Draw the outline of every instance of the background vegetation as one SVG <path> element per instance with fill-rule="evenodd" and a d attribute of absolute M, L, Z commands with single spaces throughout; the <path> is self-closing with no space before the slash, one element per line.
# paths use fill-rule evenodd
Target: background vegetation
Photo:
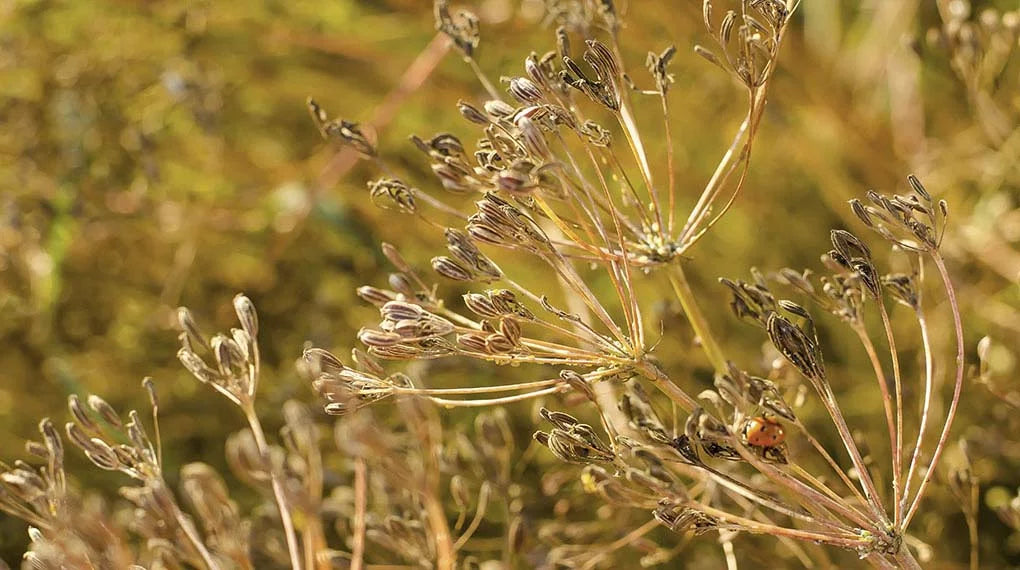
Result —
<path fill-rule="evenodd" d="M 288 397 L 319 404 L 293 365 L 307 342 L 347 352 L 359 327 L 376 320 L 376 310 L 355 298 L 358 284 L 383 284 L 390 269 L 377 243 L 398 243 L 408 259 L 425 260 L 444 248 L 441 235 L 371 207 L 363 183 L 375 173 L 319 138 L 303 104 L 309 94 L 345 118 L 376 123 L 381 148 L 417 185 L 437 185 L 407 134 L 469 133 L 455 106 L 457 99 L 484 102 L 485 94 L 456 53 L 442 56 L 429 3 L 414 0 L 254 2 L 6 2 L 0 3 L 0 445 L 4 459 L 16 458 L 40 417 L 64 418 L 67 394 L 100 393 L 118 409 L 147 406 L 138 380 L 152 375 L 162 398 L 164 447 L 168 466 L 201 459 L 230 477 L 221 452 L 225 436 L 243 425 L 243 418 L 193 380 L 177 363 L 175 307 L 185 305 L 219 331 L 233 324 L 230 298 L 244 290 L 260 309 L 264 371 L 259 407 L 268 427 L 280 427 L 279 408 Z M 965 440 L 972 475 L 980 483 L 980 551 L 987 568 L 1020 564 L 1020 535 L 997 515 L 1020 487 L 1020 394 L 1016 382 L 1020 342 L 1020 88 L 1015 4 L 867 0 L 857 3 L 804 2 L 781 58 L 744 193 L 723 222 L 691 252 L 687 271 L 730 355 L 766 368 L 774 355 L 762 350 L 763 337 L 731 316 L 719 276 L 746 276 L 749 268 L 816 267 L 830 228 L 854 225 L 846 201 L 872 189 L 902 192 L 906 173 L 915 173 L 952 208 L 944 246 L 963 304 L 969 363 L 973 363 L 953 438 Z M 692 53 L 693 44 L 706 42 L 700 3 L 631 1 L 621 37 L 629 67 L 640 68 L 646 52 L 678 46 L 671 97 L 680 195 L 695 200 L 740 120 L 744 103 L 729 79 Z M 525 56 L 554 47 L 538 1 L 483 0 L 470 3 L 483 20 L 478 62 L 491 78 L 519 73 Z M 954 445 L 912 531 L 935 551 L 933 567 L 963 567 L 969 550 L 964 512 L 944 481 L 965 463 L 961 446 Z M 838 386 L 852 424 L 882 417 L 871 379 L 855 386 L 853 370 L 871 370 L 840 331 L 823 329 L 830 364 L 847 383 Z M 689 370 L 690 387 L 709 386 L 711 370 L 666 290 L 656 308 L 665 332 L 659 351 L 664 365 Z M 15 566 L 27 543 L 24 523 L 0 517 L 0 558 Z M 683 567 L 717 568 L 722 559 L 711 535 L 690 546 Z M 73 460 L 71 470 L 83 485 L 113 490 L 122 482 Z M 742 560 L 768 565 L 774 550 L 768 538 L 737 543 Z M 522 447 L 536 424 L 531 405 L 510 408 Z M 936 352 L 953 354 L 948 320 L 934 323 Z M 590 505 L 577 496 L 577 519 L 625 516 Z M 952 41 L 944 32 L 962 20 L 973 23 L 972 43 Z M 444 420 L 450 430 L 470 425 L 470 414 L 452 414 Z M 521 484 L 540 488 L 541 452 L 535 465 Z M 653 130 L 658 103 L 652 101 L 641 120 Z M 979 375 L 978 340 L 992 338 Z M 653 162 L 666 157 L 660 145 L 650 145 Z M 468 374 L 505 374 L 480 366 Z M 664 531 L 661 542 L 680 538 Z"/>

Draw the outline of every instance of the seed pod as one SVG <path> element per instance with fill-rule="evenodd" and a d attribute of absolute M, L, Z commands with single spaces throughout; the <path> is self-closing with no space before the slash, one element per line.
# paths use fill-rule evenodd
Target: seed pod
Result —
<path fill-rule="evenodd" d="M 87 458 L 91 461 L 98 467 L 105 470 L 116 470 L 120 468 L 122 464 L 117 454 L 112 447 L 102 440 L 98 438 L 91 438 L 89 441 L 91 447 L 83 448 Z"/>
<path fill-rule="evenodd" d="M 778 306 L 790 313 L 809 320 L 811 319 L 810 315 L 804 307 L 792 301 L 783 299 L 778 301 Z"/>
<path fill-rule="evenodd" d="M 571 388 L 585 395 L 590 401 L 595 402 L 595 395 L 588 381 L 582 376 L 576 372 L 571 370 L 562 370 L 560 373 L 560 378 L 564 380 Z"/>
<path fill-rule="evenodd" d="M 257 338 L 258 332 L 258 319 L 255 307 L 251 300 L 243 294 L 239 294 L 234 297 L 233 303 L 237 317 L 244 331 L 253 339 Z"/>
<path fill-rule="evenodd" d="M 514 98 L 523 103 L 534 103 L 540 101 L 543 97 L 542 91 L 537 84 L 528 79 L 521 77 L 517 77 L 510 80 L 508 88 L 508 91 Z"/>
<path fill-rule="evenodd" d="M 485 102 L 484 107 L 485 110 L 492 118 L 497 120 L 508 117 L 514 114 L 514 107 L 500 100 L 490 100 Z"/>
<path fill-rule="evenodd" d="M 39 430 L 43 438 L 44 443 L 49 456 L 52 460 L 58 463 L 62 463 L 64 451 L 62 441 L 52 421 L 48 418 L 45 418 L 39 422 Z"/>
<path fill-rule="evenodd" d="M 385 371 L 383 367 L 374 359 L 365 352 L 359 349 L 355 348 L 352 351 L 352 359 L 360 371 L 375 375 L 383 375 Z"/>
<path fill-rule="evenodd" d="M 516 125 L 521 135 L 521 140 L 531 156 L 544 160 L 548 160 L 551 156 L 551 154 L 543 134 L 535 122 L 525 116 L 521 116 L 516 121 Z"/>
<path fill-rule="evenodd" d="M 501 334 L 491 334 L 485 338 L 485 342 L 487 351 L 493 354 L 506 354 L 514 351 L 516 345 L 511 340 Z"/>
<path fill-rule="evenodd" d="M 383 242 L 381 245 L 381 249 L 383 254 L 398 271 L 405 273 L 411 272 L 411 267 L 401 255 L 396 247 L 389 243 Z"/>
<path fill-rule="evenodd" d="M 817 346 L 801 329 L 777 313 L 772 312 L 769 316 L 767 323 L 767 331 L 773 344 L 788 361 L 807 377 L 814 380 L 824 380 L 825 373 Z"/>
<path fill-rule="evenodd" d="M 408 214 L 416 214 L 417 208 L 414 196 L 415 191 L 398 179 L 380 179 L 368 183 L 370 197 L 373 203 L 382 209 L 393 210 Z"/>
<path fill-rule="evenodd" d="M 500 333 L 515 347 L 519 345 L 522 333 L 520 325 L 516 320 L 509 318 L 505 318 L 500 321 Z"/>
<path fill-rule="evenodd" d="M 908 175 L 908 182 L 912 189 L 920 196 L 926 201 L 930 203 L 933 201 L 931 196 L 920 181 L 915 175 L 911 174 L 912 175 Z"/>
<path fill-rule="evenodd" d="M 96 395 L 89 395 L 87 401 L 90 408 L 98 414 L 110 425 L 115 428 L 119 428 L 123 426 L 121 419 L 113 407 L 100 397 Z"/>
<path fill-rule="evenodd" d="M 434 271 L 441 276 L 445 277 L 454 281 L 471 281 L 473 277 L 472 273 L 452 258 L 445 256 L 433 257 L 431 263 Z"/>
<path fill-rule="evenodd" d="M 218 372 L 210 367 L 199 357 L 193 352 L 186 348 L 181 348 L 177 354 L 178 358 L 185 368 L 202 383 L 214 383 L 219 381 L 219 377 Z"/>
<path fill-rule="evenodd" d="M 842 230 L 832 230 L 830 235 L 832 243 L 835 249 L 846 258 L 850 260 L 856 259 L 871 260 L 871 253 L 869 248 L 858 238 L 849 232 Z"/>
<path fill-rule="evenodd" d="M 460 99 L 457 104 L 458 110 L 463 117 L 474 124 L 486 125 L 490 124 L 490 121 L 483 112 L 472 105 Z"/>
<path fill-rule="evenodd" d="M 853 199 L 849 201 L 852 211 L 864 224 L 870 228 L 874 228 L 875 224 L 870 215 L 866 206 L 865 206 L 857 199 Z"/>
<path fill-rule="evenodd" d="M 399 334 L 363 328 L 359 332 L 357 336 L 362 343 L 371 348 L 376 348 L 391 347 L 400 343 L 404 340 Z"/>
<path fill-rule="evenodd" d="M 546 74 L 543 71 L 538 61 L 535 53 L 531 53 L 525 60 L 525 70 L 533 83 L 544 87 L 548 87 L 548 83 Z"/>
<path fill-rule="evenodd" d="M 502 314 L 496 307 L 492 301 L 486 295 L 475 293 L 469 293 L 462 296 L 467 308 L 477 315 L 484 318 L 495 318 Z"/>
<path fill-rule="evenodd" d="M 68 397 L 68 407 L 71 414 L 78 426 L 86 432 L 93 433 L 98 432 L 99 427 L 85 409 L 77 395 L 73 394 Z"/>
<path fill-rule="evenodd" d="M 457 344 L 467 350 L 482 353 L 488 353 L 489 349 L 486 343 L 486 337 L 475 333 L 466 333 L 457 335 L 456 340 Z"/>
<path fill-rule="evenodd" d="M 404 273 L 391 273 L 388 277 L 388 283 L 392 290 L 398 294 L 402 295 L 406 298 L 416 298 L 414 287 L 410 278 Z M 399 299 L 399 296 L 395 296 L 394 300 Z"/>
<path fill-rule="evenodd" d="M 66 434 L 73 444 L 83 450 L 88 450 L 91 446 L 91 439 L 81 427 L 79 424 L 69 422 L 65 424 Z"/>
<path fill-rule="evenodd" d="M 358 296 L 362 299 L 378 307 L 380 307 L 390 301 L 395 300 L 395 296 L 392 292 L 383 290 L 372 286 L 361 286 L 356 291 Z"/>
<path fill-rule="evenodd" d="M 409 320 L 416 320 L 420 319 L 428 314 L 425 310 L 418 305 L 411 303 L 400 301 L 393 301 L 387 303 L 381 308 L 380 313 L 384 320 L 392 321 Z"/>
<path fill-rule="evenodd" d="M 189 309 L 185 307 L 179 307 L 177 310 L 178 321 L 182 331 L 187 335 L 187 339 L 194 345 L 209 349 L 208 343 L 195 322 Z"/>

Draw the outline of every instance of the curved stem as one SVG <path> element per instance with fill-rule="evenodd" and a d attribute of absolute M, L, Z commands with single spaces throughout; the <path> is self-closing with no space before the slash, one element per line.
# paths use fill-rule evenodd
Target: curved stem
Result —
<path fill-rule="evenodd" d="M 917 309 L 917 316 L 920 328 L 923 348 L 925 355 L 925 392 L 920 421 L 918 435 L 909 465 L 907 475 L 904 481 L 904 489 L 901 499 L 905 504 L 910 488 L 910 484 L 919 462 L 921 449 L 929 418 L 933 388 L 933 355 L 930 342 L 927 320 L 920 308 Z"/>
<path fill-rule="evenodd" d="M 397 386 L 386 389 L 397 394 L 434 395 L 459 395 L 482 394 L 505 392 L 510 392 L 519 390 L 543 388 L 560 384 L 564 382 L 561 378 L 543 380 L 505 385 L 473 387 L 451 388 L 406 388 Z"/>
<path fill-rule="evenodd" d="M 863 491 L 874 516 L 882 521 L 886 521 L 887 517 L 880 502 L 879 495 L 867 466 L 864 461 L 843 414 L 827 381 L 812 382 L 822 402 L 836 427 L 840 437 L 858 473 L 858 477 Z"/>
<path fill-rule="evenodd" d="M 900 550 L 894 557 L 898 568 L 910 570 L 922 570 L 922 568 L 907 547 L 903 546 Z"/>
<path fill-rule="evenodd" d="M 167 501 L 173 505 L 174 516 L 178 524 L 209 570 L 220 570 L 219 566 L 212 556 L 199 535 L 197 530 L 191 520 L 187 518 L 177 505 L 176 501 L 171 496 Z M 163 493 L 169 495 L 169 492 L 160 478 L 160 487 L 156 492 Z"/>
<path fill-rule="evenodd" d="M 946 442 L 954 419 L 959 402 L 962 389 L 964 374 L 964 342 L 963 331 L 959 307 L 954 287 L 950 279 L 943 259 L 938 251 L 932 251 L 931 255 L 945 286 L 952 313 L 957 347 L 956 360 L 956 373 L 954 391 L 943 430 L 933 453 L 932 459 L 910 507 L 900 527 L 907 528 L 919 505 L 927 486 L 933 477 L 935 468 L 946 446 Z"/>
<path fill-rule="evenodd" d="M 887 380 L 876 350 L 863 325 L 858 323 L 852 327 L 862 343 L 868 356 L 873 368 L 881 391 L 888 432 L 889 434 L 891 455 L 896 448 L 896 429 L 894 421 L 892 397 L 889 392 Z M 895 460 L 892 465 L 895 469 Z"/>
<path fill-rule="evenodd" d="M 490 97 L 494 100 L 502 100 L 502 99 L 498 91 L 481 69 L 474 58 L 470 56 L 465 56 L 464 58 Z"/>
<path fill-rule="evenodd" d="M 896 427 L 896 441 L 893 450 L 893 462 L 894 522 L 898 525 L 902 520 L 901 498 L 903 494 L 903 485 L 901 481 L 903 457 L 903 403 L 902 376 L 900 370 L 899 359 L 894 336 L 888 314 L 883 301 L 879 298 L 878 302 L 884 330 L 887 338 L 893 369 Z"/>
<path fill-rule="evenodd" d="M 698 501 L 690 501 L 692 507 L 723 522 L 740 526 L 744 530 L 753 534 L 768 534 L 779 537 L 786 537 L 846 548 L 855 548 L 861 545 L 862 539 L 829 533 L 807 531 L 768 524 L 731 514 L 711 507 Z"/>
<path fill-rule="evenodd" d="M 279 476 L 269 457 L 269 447 L 259 419 L 250 400 L 243 405 L 243 410 L 253 434 L 258 449 L 270 472 L 271 484 L 274 496 L 284 529 L 292 570 L 301 570 L 302 566 L 296 533 L 285 493 Z"/>
<path fill-rule="evenodd" d="M 564 385 L 554 387 L 527 393 L 499 398 L 471 400 L 453 400 L 435 397 L 428 397 L 429 400 L 435 404 L 447 407 L 483 407 L 495 405 L 501 405 L 553 394 L 564 390 L 568 386 Z"/>
<path fill-rule="evenodd" d="M 867 500 L 863 497 L 858 489 L 849 478 L 846 473 L 829 453 L 825 449 L 819 441 L 798 420 L 795 424 L 800 428 L 802 436 L 806 438 L 816 450 L 826 461 L 847 487 L 862 504 L 867 504 Z"/>
<path fill-rule="evenodd" d="M 454 551 L 458 551 L 464 546 L 480 525 L 486 511 L 490 492 L 488 482 L 482 484 L 480 491 L 478 503 L 475 515 L 468 527 L 460 537 L 456 541 L 453 546 Z"/>

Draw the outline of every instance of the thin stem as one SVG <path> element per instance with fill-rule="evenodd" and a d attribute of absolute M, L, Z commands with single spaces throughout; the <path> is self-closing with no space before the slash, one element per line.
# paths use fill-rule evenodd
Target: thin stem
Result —
<path fill-rule="evenodd" d="M 617 116 L 633 153 L 638 161 L 641 173 L 651 200 L 651 205 L 659 228 L 663 228 L 663 220 L 657 192 L 654 188 L 650 171 L 638 131 L 628 105 L 623 105 L 620 112 Z"/>
<path fill-rule="evenodd" d="M 619 354 L 621 356 L 626 356 L 612 341 L 594 330 L 590 325 L 583 321 L 572 321 L 578 330 L 588 333 L 588 338 L 568 329 L 542 320 L 538 320 L 533 323 L 550 329 L 581 341 L 586 344 L 594 342 L 610 352 Z M 504 275 L 503 280 L 509 285 L 540 305 L 543 305 L 543 299 L 521 285 Z"/>
<path fill-rule="evenodd" d="M 454 551 L 458 551 L 464 546 L 480 525 L 486 511 L 490 492 L 490 488 L 488 483 L 484 482 L 481 487 L 475 515 L 468 527 L 460 537 L 456 541 L 453 546 Z"/>
<path fill-rule="evenodd" d="M 736 438 L 731 436 L 731 444 L 741 457 L 760 473 L 771 480 L 785 487 L 797 496 L 801 497 L 801 504 L 821 503 L 827 509 L 840 514 L 864 528 L 876 526 L 874 522 L 861 515 L 843 500 L 835 501 L 824 493 L 819 491 L 788 473 L 762 460 L 750 451 Z"/>
<path fill-rule="evenodd" d="M 269 457 L 269 447 L 262 427 L 251 400 L 247 400 L 242 407 L 252 432 L 261 457 L 269 466 L 272 490 L 284 529 L 290 559 L 293 570 L 301 570 L 302 566 L 296 534 L 285 493 L 278 474 Z"/>
<path fill-rule="evenodd" d="M 903 546 L 900 550 L 894 557 L 898 568 L 910 570 L 922 570 L 922 568 L 907 547 Z"/>
<path fill-rule="evenodd" d="M 209 570 L 219 570 L 220 568 L 218 564 L 214 559 L 199 535 L 197 530 L 191 520 L 185 516 L 176 503 L 171 497 L 166 501 L 173 505 L 174 516 L 178 524 Z M 169 495 L 169 492 L 160 478 L 160 485 L 156 491 L 162 493 Z"/>
<path fill-rule="evenodd" d="M 387 389 L 393 393 L 400 394 L 431 395 L 455 395 L 484 394 L 498 392 L 506 392 L 527 389 L 543 388 L 564 383 L 563 380 L 559 378 L 545 380 L 497 386 L 468 387 L 458 388 L 439 388 L 435 389 L 394 387 Z"/>
<path fill-rule="evenodd" d="M 648 361 L 642 361 L 635 367 L 637 371 L 648 379 L 673 402 L 681 407 L 688 412 L 693 411 L 699 405 L 696 400 L 689 395 L 673 382 L 672 379 L 656 366 Z"/>
<path fill-rule="evenodd" d="M 732 540 L 725 540 L 722 545 L 727 566 L 727 570 L 738 570 L 737 560 L 735 554 L 733 547 Z"/>
<path fill-rule="evenodd" d="M 727 373 L 727 362 L 723 352 L 712 334 L 707 321 L 696 302 L 695 296 L 688 283 L 682 267 L 678 264 L 674 264 L 669 274 L 670 282 L 687 318 L 700 342 L 710 362 L 717 373 L 722 374 Z"/>
<path fill-rule="evenodd" d="M 666 235 L 672 235 L 674 227 L 675 211 L 675 177 L 674 154 L 672 131 L 668 101 L 665 91 L 662 91 L 661 97 L 665 128 L 665 134 L 667 150 L 668 192 L 668 199 L 667 206 L 668 210 Z"/>
<path fill-rule="evenodd" d="M 969 496 L 970 502 L 969 508 L 965 509 L 969 532 L 970 550 L 970 570 L 979 570 L 979 534 L 978 530 L 979 520 L 977 514 L 979 506 L 979 488 L 977 479 L 971 479 L 970 494 Z"/>
<path fill-rule="evenodd" d="M 740 146 L 740 143 L 748 129 L 751 118 L 749 113 L 741 124 L 730 146 L 724 155 L 702 193 L 694 208 L 689 215 L 688 219 L 681 231 L 678 241 L 683 242 L 687 236 L 693 234 L 695 230 L 696 222 L 703 217 L 703 210 L 707 209 L 711 197 L 715 195 L 735 153 Z"/>
<path fill-rule="evenodd" d="M 933 453 L 932 459 L 919 487 L 912 504 L 905 517 L 900 528 L 907 528 L 919 505 L 927 486 L 930 482 L 942 453 L 945 449 L 950 429 L 954 420 L 962 389 L 964 374 L 964 341 L 962 323 L 954 286 L 951 281 L 943 259 L 937 250 L 930 253 L 943 281 L 952 313 L 957 346 L 956 363 L 956 375 L 953 395 L 942 432 Z"/>
<path fill-rule="evenodd" d="M 858 473 L 858 477 L 863 491 L 874 515 L 884 522 L 887 518 L 879 499 L 879 495 L 868 469 L 843 415 L 842 410 L 838 404 L 827 381 L 821 380 L 813 382 L 821 400 L 836 427 L 842 441 Z"/>
<path fill-rule="evenodd" d="M 878 302 L 884 329 L 888 342 L 893 369 L 894 391 L 896 410 L 896 443 L 893 449 L 893 480 L 894 502 L 894 520 L 897 525 L 902 521 L 902 511 L 901 498 L 903 491 L 901 480 L 903 459 L 903 403 L 902 380 L 897 349 L 889 317 L 883 301 L 879 298 Z"/>
<path fill-rule="evenodd" d="M 562 391 L 567 387 L 566 384 L 554 387 L 527 393 L 499 398 L 470 400 L 453 400 L 435 397 L 428 397 L 429 400 L 435 404 L 447 407 L 482 407 L 507 404 L 552 394 Z"/>
<path fill-rule="evenodd" d="M 845 472 L 821 444 L 809 431 L 806 427 L 801 424 L 799 420 L 795 423 L 801 430 L 801 433 L 826 461 L 847 487 L 863 505 L 868 501 L 861 495 L 856 485 L 854 485 Z"/>
<path fill-rule="evenodd" d="M 353 522 L 353 541 L 351 565 L 351 570 L 362 570 L 365 547 L 366 524 L 367 488 L 367 469 L 364 457 L 354 457 L 354 477 L 355 511 Z"/>
<path fill-rule="evenodd" d="M 789 528 L 764 523 L 719 510 L 697 501 L 690 501 L 691 506 L 697 510 L 716 518 L 723 522 L 735 525 L 752 534 L 768 534 L 779 537 L 786 537 L 847 548 L 855 548 L 861 546 L 862 540 L 859 538 L 828 533 L 815 532 Z"/>
<path fill-rule="evenodd" d="M 493 100 L 503 100 L 495 87 L 485 75 L 473 57 L 469 56 L 465 56 L 464 58 L 475 74 L 482 85 Z"/>
<path fill-rule="evenodd" d="M 783 505 L 772 498 L 751 488 L 747 485 L 707 465 L 694 465 L 694 469 L 704 470 L 717 483 L 722 487 L 737 495 L 792 518 L 818 524 L 834 530 L 841 530 L 836 524 L 812 517 L 803 512 L 799 512 Z M 843 500 L 839 497 L 833 497 L 837 500 Z M 861 520 L 865 520 L 862 515 Z"/>
<path fill-rule="evenodd" d="M 890 441 L 890 448 L 891 452 L 896 449 L 896 429 L 894 421 L 892 397 L 889 392 L 886 377 L 875 347 L 862 324 L 854 324 L 852 328 L 862 343 L 868 356 L 873 368 L 881 391 L 886 420 Z M 895 470 L 895 460 L 892 466 Z"/>
<path fill-rule="evenodd" d="M 904 481 L 904 490 L 901 499 L 905 504 L 910 488 L 910 484 L 919 462 L 921 449 L 929 418 L 933 388 L 933 355 L 931 347 L 927 320 L 919 306 L 917 316 L 921 334 L 923 348 L 925 356 L 925 392 L 921 414 L 918 435 L 909 465 L 907 475 Z"/>
<path fill-rule="evenodd" d="M 643 334 L 643 326 L 632 279 L 630 265 L 625 258 L 622 262 L 622 273 L 617 275 L 614 281 L 625 317 L 628 322 L 630 337 L 636 349 L 640 350 L 644 349 Z M 601 170 L 591 149 L 586 147 L 587 152 L 596 169 L 596 172 L 604 190 L 612 220 L 617 234 L 618 246 L 621 252 L 626 252 L 626 246 L 621 225 L 619 213 L 612 200 L 612 194 Z M 620 263 L 610 258 L 609 263 L 612 274 L 620 273 Z"/>

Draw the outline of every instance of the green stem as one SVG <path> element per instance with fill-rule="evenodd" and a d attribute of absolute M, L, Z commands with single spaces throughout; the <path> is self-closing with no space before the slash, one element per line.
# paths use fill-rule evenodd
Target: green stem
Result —
<path fill-rule="evenodd" d="M 721 375 L 728 371 L 727 360 L 711 331 L 708 322 L 697 303 L 693 293 L 680 264 L 674 264 L 670 273 L 670 282 L 687 318 L 690 323 L 715 371 Z"/>

